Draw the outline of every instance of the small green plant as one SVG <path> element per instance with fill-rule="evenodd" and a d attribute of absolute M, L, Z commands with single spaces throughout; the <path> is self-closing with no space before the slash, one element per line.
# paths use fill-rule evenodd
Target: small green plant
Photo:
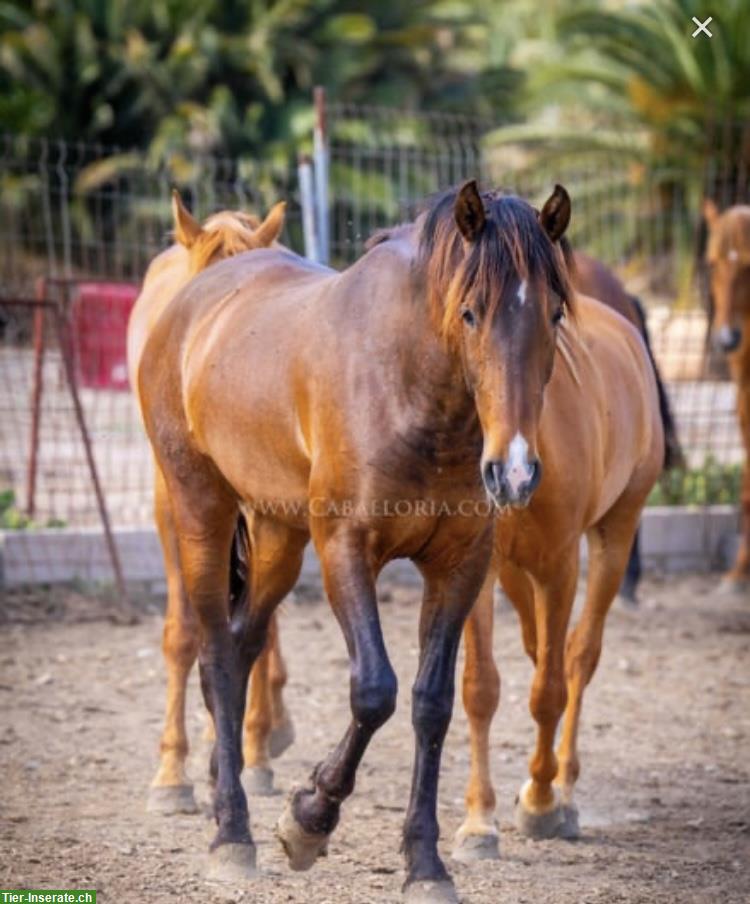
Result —
<path fill-rule="evenodd" d="M 710 455 L 700 468 L 674 470 L 664 474 L 659 482 L 654 487 L 647 501 L 647 505 L 693 505 L 700 506 L 718 504 L 737 504 L 740 498 L 742 474 L 742 466 L 738 464 L 722 464 Z"/>
<path fill-rule="evenodd" d="M 55 518 L 50 518 L 43 524 L 36 522 L 17 507 L 14 490 L 10 489 L 0 490 L 0 530 L 20 530 L 37 529 L 41 527 L 54 528 L 66 527 L 65 521 Z"/>

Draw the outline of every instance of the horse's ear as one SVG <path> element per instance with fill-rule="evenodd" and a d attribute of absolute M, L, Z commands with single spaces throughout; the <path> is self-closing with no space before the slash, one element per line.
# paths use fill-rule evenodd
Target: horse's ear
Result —
<path fill-rule="evenodd" d="M 193 217 L 183 204 L 181 197 L 177 189 L 173 189 L 172 196 L 172 208 L 174 223 L 174 235 L 176 240 L 187 249 L 191 248 L 202 231 L 202 227 Z"/>
<path fill-rule="evenodd" d="M 707 226 L 711 229 L 714 227 L 720 216 L 720 211 L 718 206 L 714 200 L 709 198 L 705 198 L 702 205 L 702 213 Z"/>
<path fill-rule="evenodd" d="M 553 193 L 545 203 L 539 216 L 540 224 L 553 242 L 557 242 L 564 234 L 569 224 L 571 215 L 571 201 L 568 193 L 563 186 L 556 184 Z"/>
<path fill-rule="evenodd" d="M 479 193 L 476 180 L 470 180 L 463 185 L 457 194 L 454 211 L 456 223 L 464 239 L 469 242 L 474 242 L 482 232 L 486 221 L 486 217 L 483 203 Z"/>
<path fill-rule="evenodd" d="M 274 205 L 264 220 L 253 233 L 253 237 L 261 247 L 267 247 L 277 240 L 284 227 L 286 201 L 280 201 Z"/>

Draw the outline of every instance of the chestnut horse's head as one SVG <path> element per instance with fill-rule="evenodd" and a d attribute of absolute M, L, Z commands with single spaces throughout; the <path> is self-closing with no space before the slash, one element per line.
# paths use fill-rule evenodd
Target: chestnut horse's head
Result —
<path fill-rule="evenodd" d="M 710 288 L 714 306 L 712 328 L 714 340 L 720 349 L 728 353 L 736 350 L 740 344 L 746 320 L 750 315 L 750 206 L 733 206 L 721 214 L 713 201 L 705 200 L 703 210 L 708 229 L 707 260 L 710 270 Z"/>
<path fill-rule="evenodd" d="M 571 206 L 567 191 L 558 185 L 539 213 L 522 199 L 493 192 L 480 194 L 474 180 L 442 197 L 426 215 L 422 237 L 423 253 L 429 254 L 428 279 L 434 308 L 439 310 L 442 334 L 461 357 L 464 374 L 474 398 L 483 434 L 482 476 L 487 492 L 498 507 L 526 505 L 539 482 L 542 468 L 536 444 L 545 388 L 551 376 L 559 324 L 566 311 L 570 313 L 573 295 L 560 242 L 569 222 Z"/>
<path fill-rule="evenodd" d="M 172 206 L 174 222 L 174 238 L 188 251 L 190 276 L 193 276 L 217 261 L 247 251 L 270 246 L 277 240 L 284 226 L 285 202 L 277 202 L 262 222 L 256 216 L 232 211 L 223 211 L 213 215 L 202 226 L 186 209 L 178 192 L 174 189 L 172 197 Z"/>

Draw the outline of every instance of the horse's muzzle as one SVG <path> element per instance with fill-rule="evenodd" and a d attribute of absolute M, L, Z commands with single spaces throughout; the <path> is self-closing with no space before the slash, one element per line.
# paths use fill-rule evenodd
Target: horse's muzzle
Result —
<path fill-rule="evenodd" d="M 483 471 L 483 481 L 488 494 L 498 508 L 515 507 L 525 507 L 530 500 L 541 479 L 542 469 L 541 462 L 537 457 L 527 462 L 521 467 L 517 464 L 509 467 L 507 463 L 501 460 L 488 461 L 485 465 Z"/>
<path fill-rule="evenodd" d="M 741 330 L 737 328 L 724 325 L 718 329 L 714 335 L 714 340 L 718 349 L 726 353 L 730 353 L 734 351 L 739 347 L 742 337 Z"/>

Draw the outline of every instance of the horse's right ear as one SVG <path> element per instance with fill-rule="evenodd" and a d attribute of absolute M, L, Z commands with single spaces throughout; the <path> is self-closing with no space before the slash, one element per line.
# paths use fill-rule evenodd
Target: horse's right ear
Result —
<path fill-rule="evenodd" d="M 712 229 L 720 217 L 720 211 L 715 201 L 709 198 L 705 198 L 702 205 L 702 213 L 705 221 L 710 230 Z"/>
<path fill-rule="evenodd" d="M 173 189 L 172 196 L 172 208 L 174 223 L 174 236 L 176 241 L 188 249 L 190 249 L 202 232 L 202 227 L 184 206 L 180 195 L 177 189 Z"/>
<path fill-rule="evenodd" d="M 454 211 L 457 227 L 466 241 L 474 242 L 482 232 L 486 221 L 484 206 L 475 180 L 470 180 L 461 187 L 456 198 Z"/>
<path fill-rule="evenodd" d="M 257 228 L 253 234 L 254 239 L 263 247 L 267 247 L 277 240 L 284 226 L 286 202 L 281 200 L 275 204 L 268 214 L 265 219 Z"/>

